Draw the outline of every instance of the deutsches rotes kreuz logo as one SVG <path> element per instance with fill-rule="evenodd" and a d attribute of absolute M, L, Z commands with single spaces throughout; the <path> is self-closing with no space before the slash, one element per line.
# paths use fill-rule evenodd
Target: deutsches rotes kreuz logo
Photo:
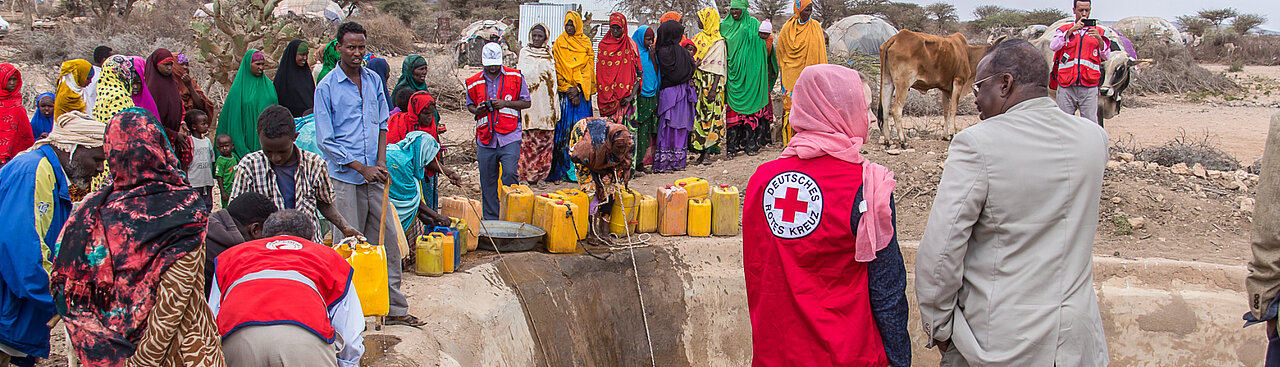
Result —
<path fill-rule="evenodd" d="M 823 196 L 820 188 L 812 177 L 800 172 L 790 171 L 779 174 L 771 179 L 765 187 L 763 198 L 764 215 L 773 234 L 779 238 L 794 239 L 804 237 L 811 233 L 817 228 L 820 221 L 823 208 Z"/>
<path fill-rule="evenodd" d="M 301 243 L 291 240 L 277 240 L 269 242 L 265 245 L 266 248 L 272 250 L 299 250 L 303 248 L 303 246 Z"/>

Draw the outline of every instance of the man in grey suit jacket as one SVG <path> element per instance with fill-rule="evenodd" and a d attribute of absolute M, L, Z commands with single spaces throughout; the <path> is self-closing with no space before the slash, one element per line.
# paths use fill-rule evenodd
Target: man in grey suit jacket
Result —
<path fill-rule="evenodd" d="M 1102 177 L 1109 151 L 1106 131 L 1088 120 L 1063 113 L 1047 95 L 1047 67 L 1035 47 L 1020 39 L 995 46 L 979 64 L 974 87 L 982 122 L 957 134 L 952 142 L 935 201 L 916 258 L 915 287 L 925 331 L 943 354 L 943 366 L 1106 366 L 1109 359 L 1092 278 L 1092 246 L 1098 222 Z"/>

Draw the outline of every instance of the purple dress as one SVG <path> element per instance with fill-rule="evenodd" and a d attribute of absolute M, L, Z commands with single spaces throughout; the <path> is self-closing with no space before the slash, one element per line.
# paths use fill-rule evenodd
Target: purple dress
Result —
<path fill-rule="evenodd" d="M 665 88 L 659 91 L 658 112 L 658 131 L 653 162 L 654 171 L 662 172 L 680 170 L 684 169 L 687 163 L 687 145 L 689 137 L 689 131 L 692 127 L 694 120 L 694 106 L 697 96 L 690 82 Z"/>

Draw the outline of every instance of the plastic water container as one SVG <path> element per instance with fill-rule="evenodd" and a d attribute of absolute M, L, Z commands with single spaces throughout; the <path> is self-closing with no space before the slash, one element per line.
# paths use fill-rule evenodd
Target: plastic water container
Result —
<path fill-rule="evenodd" d="M 578 240 L 586 239 L 588 233 L 589 225 L 590 196 L 586 193 L 578 189 L 565 189 L 555 192 L 565 201 L 570 202 L 576 205 L 573 213 L 576 225 L 575 225 L 578 235 Z"/>
<path fill-rule="evenodd" d="M 452 273 L 455 269 L 455 264 L 452 260 L 455 244 L 451 241 L 446 241 L 445 234 L 438 232 L 432 232 L 428 235 L 435 241 L 439 242 L 441 246 L 443 269 L 444 273 Z"/>
<path fill-rule="evenodd" d="M 637 224 L 636 233 L 652 233 L 657 231 L 659 221 L 658 220 L 659 205 L 655 197 L 647 195 L 643 195 L 639 202 L 639 213 L 637 219 Z"/>
<path fill-rule="evenodd" d="M 557 194 L 551 193 L 536 195 L 534 199 L 533 209 L 532 224 L 545 230 L 545 219 L 548 206 L 559 200 L 562 200 Z"/>
<path fill-rule="evenodd" d="M 711 199 L 712 207 L 712 234 L 719 236 L 734 236 L 740 233 L 741 223 L 741 195 L 737 188 L 729 185 L 721 185 L 712 189 Z"/>
<path fill-rule="evenodd" d="M 454 226 L 460 229 L 467 228 L 463 231 L 468 251 L 474 251 L 479 243 L 478 238 L 480 227 L 481 216 L 483 212 L 480 201 L 468 199 L 461 197 L 442 197 L 440 200 L 441 214 L 450 217 L 460 219 L 462 224 Z"/>
<path fill-rule="evenodd" d="M 462 249 L 463 254 L 473 250 L 474 248 L 469 240 L 469 230 L 466 222 L 458 218 L 451 217 L 451 228 L 455 229 L 456 242 Z"/>
<path fill-rule="evenodd" d="M 697 177 L 689 177 L 675 181 L 675 185 L 683 187 L 688 193 L 689 198 L 705 198 L 709 195 L 710 189 L 710 184 L 707 180 Z"/>
<path fill-rule="evenodd" d="M 545 227 L 543 227 L 547 234 L 544 238 L 544 243 L 548 252 L 555 253 L 573 253 L 577 251 L 578 236 L 574 228 L 576 224 L 572 214 L 578 211 L 577 205 L 571 202 L 563 200 L 558 200 L 548 206 L 546 216 L 544 220 Z"/>
<path fill-rule="evenodd" d="M 436 277 L 443 275 L 443 261 L 441 244 L 429 235 L 422 235 L 417 238 L 415 246 L 415 255 L 416 259 L 414 267 L 414 272 L 419 275 Z"/>
<path fill-rule="evenodd" d="M 633 190 L 618 185 L 618 189 L 614 195 L 614 201 L 610 215 L 610 232 L 617 235 L 622 236 L 634 233 L 638 227 L 639 203 L 636 199 L 642 196 Z"/>
<path fill-rule="evenodd" d="M 689 200 L 687 191 L 680 186 L 669 185 L 662 188 L 658 189 L 657 196 L 659 207 L 659 215 L 658 234 L 666 236 L 678 236 L 687 234 L 688 214 L 688 208 Z"/>
<path fill-rule="evenodd" d="M 379 316 L 386 315 L 389 311 L 388 275 L 387 270 L 386 255 L 383 246 L 373 246 L 365 242 L 352 242 L 339 243 L 335 248 L 347 261 L 353 269 L 352 282 L 357 291 L 357 296 L 360 301 L 364 316 Z"/>
<path fill-rule="evenodd" d="M 707 237 L 711 236 L 712 205 L 710 200 L 706 198 L 694 198 L 689 200 L 688 215 L 688 226 L 687 231 L 689 236 L 696 237 Z"/>
<path fill-rule="evenodd" d="M 533 192 L 525 185 L 511 185 L 507 186 L 503 186 L 500 191 L 500 219 L 507 221 L 532 224 L 532 215 L 534 196 Z"/>
<path fill-rule="evenodd" d="M 434 232 L 442 233 L 444 236 L 442 240 L 447 243 L 453 243 L 453 250 L 452 254 L 442 253 L 442 256 L 447 259 L 451 258 L 455 269 L 461 268 L 461 258 L 463 251 L 458 242 L 457 233 L 455 229 L 447 227 L 442 227 L 438 226 L 434 228 Z"/>

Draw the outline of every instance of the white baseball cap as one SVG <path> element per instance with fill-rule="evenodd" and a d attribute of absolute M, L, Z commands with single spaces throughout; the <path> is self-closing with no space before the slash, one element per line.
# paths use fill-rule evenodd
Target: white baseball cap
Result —
<path fill-rule="evenodd" d="M 499 66 L 503 64 L 503 52 L 501 46 L 497 43 L 487 43 L 483 48 L 481 55 L 483 66 Z"/>

